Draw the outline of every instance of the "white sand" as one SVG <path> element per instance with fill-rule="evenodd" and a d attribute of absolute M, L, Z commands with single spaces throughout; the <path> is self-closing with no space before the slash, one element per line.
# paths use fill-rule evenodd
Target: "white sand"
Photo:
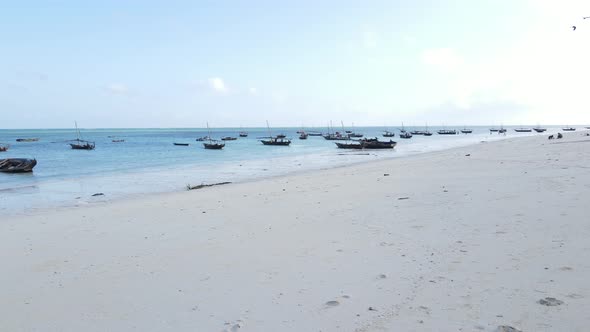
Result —
<path fill-rule="evenodd" d="M 0 331 L 300 331 L 494 331 L 498 325 L 509 325 L 524 331 L 590 331 L 590 138 L 577 131 L 558 141 L 546 141 L 545 136 L 514 139 L 374 163 L 164 195 L 0 220 Z M 555 297 L 565 303 L 548 308 L 536 302 L 544 297 Z"/>

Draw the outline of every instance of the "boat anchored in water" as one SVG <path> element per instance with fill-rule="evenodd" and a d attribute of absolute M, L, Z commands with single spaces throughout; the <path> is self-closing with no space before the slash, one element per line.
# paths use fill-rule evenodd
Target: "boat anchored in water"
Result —
<path fill-rule="evenodd" d="M 77 150 L 91 150 L 95 149 L 95 142 L 87 141 L 82 139 L 80 132 L 77 125 L 76 121 L 75 124 L 77 135 L 77 139 L 72 141 L 76 142 L 74 143 L 70 143 L 71 148 Z"/>
<path fill-rule="evenodd" d="M 286 136 L 281 134 L 273 137 L 271 133 L 270 127 L 267 120 L 267 127 L 269 135 L 269 137 L 268 138 L 264 138 L 259 141 L 261 141 L 263 145 L 276 146 L 288 146 L 291 144 L 291 140 L 287 139 Z"/>

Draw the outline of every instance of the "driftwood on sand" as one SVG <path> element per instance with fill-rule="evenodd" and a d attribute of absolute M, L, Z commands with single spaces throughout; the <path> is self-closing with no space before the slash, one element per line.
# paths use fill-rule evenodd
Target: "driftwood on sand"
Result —
<path fill-rule="evenodd" d="M 189 184 L 187 184 L 186 188 L 187 190 L 191 190 L 202 189 L 202 188 L 215 186 L 229 184 L 232 182 L 218 182 L 220 183 L 206 184 L 202 184 L 194 186 L 192 186 Z"/>

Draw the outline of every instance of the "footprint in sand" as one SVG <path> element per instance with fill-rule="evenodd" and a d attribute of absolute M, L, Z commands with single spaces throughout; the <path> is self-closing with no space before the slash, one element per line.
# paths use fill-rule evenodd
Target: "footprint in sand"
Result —
<path fill-rule="evenodd" d="M 558 306 L 564 303 L 564 302 L 555 298 L 549 297 L 545 297 L 547 298 L 541 299 L 537 302 L 542 305 L 549 306 Z"/>
<path fill-rule="evenodd" d="M 331 301 L 329 301 L 324 304 L 329 307 L 334 307 L 339 305 L 340 303 L 339 301 L 333 300 Z"/>

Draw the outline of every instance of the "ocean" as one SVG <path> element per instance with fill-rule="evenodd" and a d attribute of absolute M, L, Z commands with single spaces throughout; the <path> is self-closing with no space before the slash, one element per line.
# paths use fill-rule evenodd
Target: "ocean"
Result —
<path fill-rule="evenodd" d="M 381 136 L 384 130 L 394 131 L 397 135 L 392 139 L 399 143 L 394 150 L 344 150 L 336 148 L 334 142 L 311 136 L 306 140 L 298 140 L 297 128 L 272 128 L 272 135 L 283 133 L 293 140 L 291 146 L 265 146 L 257 139 L 268 135 L 267 128 L 233 128 L 211 129 L 213 138 L 228 136 L 237 137 L 241 130 L 248 132 L 248 137 L 226 142 L 224 150 L 206 150 L 196 138 L 208 135 L 207 129 L 80 129 L 82 138 L 96 143 L 96 150 L 71 150 L 68 140 L 77 138 L 74 129 L 0 130 L 0 143 L 10 143 L 9 151 L 0 152 L 0 158 L 35 158 L 39 162 L 33 173 L 21 174 L 0 173 L 0 212 L 4 215 L 25 214 L 44 209 L 80 205 L 122 199 L 142 195 L 186 190 L 187 185 L 209 184 L 220 182 L 240 182 L 303 171 L 334 167 L 375 160 L 399 157 L 517 136 L 540 135 L 536 133 L 517 133 L 509 126 L 507 136 L 489 132 L 489 126 L 471 127 L 473 134 L 445 135 L 435 134 L 439 127 L 429 127 L 435 135 L 428 137 L 418 136 L 408 139 L 399 139 L 399 128 L 371 127 L 357 127 L 351 129 L 368 137 L 378 137 L 382 140 L 389 140 Z M 25 138 L 38 137 L 39 142 L 16 142 L 16 138 Z M 328 132 L 328 128 L 305 128 L 306 131 Z M 558 132 L 561 127 L 550 127 L 546 134 Z M 174 142 L 189 143 L 189 146 L 174 146 Z M 405 127 L 408 131 L 422 128 Z M 112 142 L 117 139 L 126 140 L 120 143 Z M 105 195 L 91 196 L 98 193 Z"/>

